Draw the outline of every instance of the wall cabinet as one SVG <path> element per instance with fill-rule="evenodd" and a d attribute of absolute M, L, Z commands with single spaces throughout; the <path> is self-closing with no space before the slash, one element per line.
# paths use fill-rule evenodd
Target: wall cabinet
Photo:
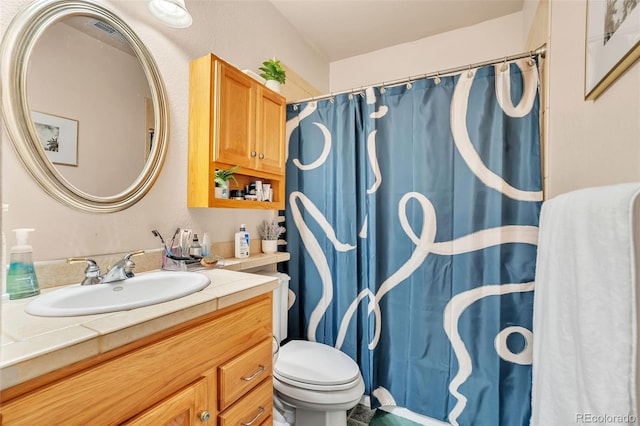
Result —
<path fill-rule="evenodd" d="M 54 372 L 33 380 L 36 384 L 27 382 L 3 391 L 0 412 L 3 425 L 63 424 L 68 425 L 194 425 L 225 425 L 254 422 L 252 425 L 269 424 L 272 412 L 272 319 L 271 294 L 267 294 L 196 319 L 124 347 L 83 362 L 72 368 L 68 375 Z"/>
<path fill-rule="evenodd" d="M 188 190 L 188 207 L 226 207 L 284 209 L 286 99 L 214 55 L 210 54 L 191 62 L 190 67 Z M 237 177 L 242 189 L 245 183 L 256 180 L 271 184 L 274 192 L 274 200 L 270 202 L 241 201 L 215 198 L 214 174 L 216 169 L 227 169 L 236 165 L 240 166 Z"/>

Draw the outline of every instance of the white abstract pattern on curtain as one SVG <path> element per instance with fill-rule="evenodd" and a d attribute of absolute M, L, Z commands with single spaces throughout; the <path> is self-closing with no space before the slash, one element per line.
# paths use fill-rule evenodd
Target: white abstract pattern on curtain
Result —
<path fill-rule="evenodd" d="M 288 106 L 287 131 L 287 238 L 291 259 L 287 267 L 296 299 L 290 311 L 290 336 L 331 344 L 357 360 L 374 404 L 396 404 L 455 425 L 528 425 L 530 410 L 533 283 L 539 213 L 542 195 L 539 131 L 538 69 L 534 60 L 526 59 L 436 79 L 421 79 L 402 86 L 369 88 L 362 94 L 342 94 L 331 99 Z"/>

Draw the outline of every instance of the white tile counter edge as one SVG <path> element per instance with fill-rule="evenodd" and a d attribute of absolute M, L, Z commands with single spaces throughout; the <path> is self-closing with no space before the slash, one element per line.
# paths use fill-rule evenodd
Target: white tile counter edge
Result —
<path fill-rule="evenodd" d="M 2 306 L 2 330 L 0 348 L 0 389 L 5 389 L 71 364 L 108 351 L 214 311 L 271 291 L 277 287 L 277 280 L 271 277 L 221 269 L 198 271 L 210 277 L 211 284 L 202 291 L 171 301 L 131 310 L 104 314 L 58 318 L 33 316 L 24 312 L 24 306 L 33 298 L 4 302 Z"/>

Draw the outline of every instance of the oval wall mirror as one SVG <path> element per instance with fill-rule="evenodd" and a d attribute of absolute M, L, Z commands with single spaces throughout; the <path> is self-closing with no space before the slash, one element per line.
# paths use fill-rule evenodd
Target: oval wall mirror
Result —
<path fill-rule="evenodd" d="M 3 118 L 13 145 L 21 161 L 39 185 L 54 198 L 67 205 L 82 211 L 106 213 L 125 209 L 137 202 L 148 192 L 159 174 L 166 154 L 168 139 L 168 109 L 165 91 L 158 69 L 148 49 L 123 20 L 102 6 L 86 0 L 58 1 L 44 0 L 31 3 L 16 16 L 9 26 L 0 47 Z"/>

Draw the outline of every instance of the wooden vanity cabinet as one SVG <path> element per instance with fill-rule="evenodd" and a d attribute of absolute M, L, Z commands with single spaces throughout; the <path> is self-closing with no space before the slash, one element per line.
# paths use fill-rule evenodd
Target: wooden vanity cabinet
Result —
<path fill-rule="evenodd" d="M 241 71 L 212 54 L 191 61 L 190 68 L 188 186 L 188 207 L 225 207 L 283 209 L 284 203 L 286 99 Z M 274 191 L 274 200 L 270 202 L 260 202 L 241 200 L 217 199 L 214 195 L 214 177 L 216 169 L 228 169 L 236 165 L 240 166 L 239 174 L 243 183 L 258 180 L 271 184 Z"/>
<path fill-rule="evenodd" d="M 104 354 L 65 368 L 63 372 L 54 372 L 3 391 L 0 412 L 3 425 L 136 425 L 227 425 L 253 422 L 252 425 L 271 424 L 272 404 L 272 297 L 270 293 L 212 313 Z"/>

